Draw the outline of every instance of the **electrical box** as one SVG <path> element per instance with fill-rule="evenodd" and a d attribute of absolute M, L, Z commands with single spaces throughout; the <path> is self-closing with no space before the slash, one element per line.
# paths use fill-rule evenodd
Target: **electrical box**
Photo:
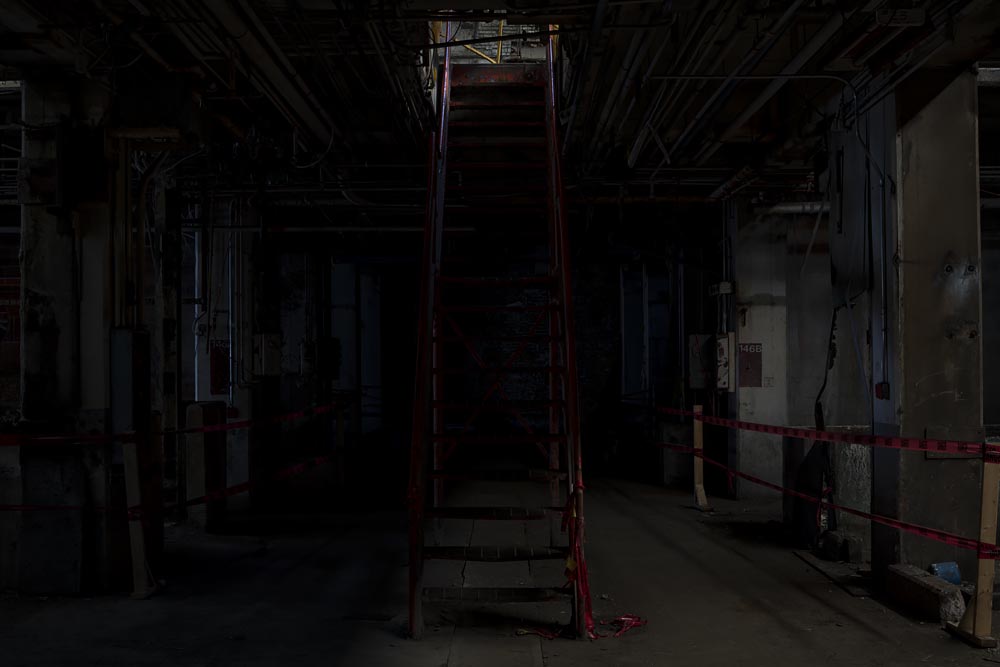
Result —
<path fill-rule="evenodd" d="M 688 341 L 688 375 L 689 389 L 710 389 L 714 384 L 714 365 L 715 355 L 714 346 L 716 337 L 712 334 L 691 334 Z"/>
<path fill-rule="evenodd" d="M 716 389 L 735 392 L 735 335 L 732 331 L 726 334 L 721 334 L 716 337 Z"/>
<path fill-rule="evenodd" d="M 732 282 L 724 281 L 719 283 L 711 285 L 709 289 L 710 296 L 716 296 L 729 295 L 734 293 L 734 286 Z"/>

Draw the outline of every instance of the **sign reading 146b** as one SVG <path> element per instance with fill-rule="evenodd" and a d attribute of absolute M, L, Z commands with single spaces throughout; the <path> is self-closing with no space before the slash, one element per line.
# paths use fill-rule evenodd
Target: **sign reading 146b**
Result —
<path fill-rule="evenodd" d="M 762 387 L 762 344 L 758 343 L 741 343 L 738 345 L 739 365 L 739 387 Z"/>

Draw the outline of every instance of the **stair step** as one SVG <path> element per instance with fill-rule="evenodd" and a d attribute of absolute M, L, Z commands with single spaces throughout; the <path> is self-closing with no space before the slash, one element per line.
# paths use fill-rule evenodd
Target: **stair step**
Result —
<path fill-rule="evenodd" d="M 565 435 L 544 433 L 532 434 L 523 433 L 504 435 L 483 435 L 464 433 L 449 434 L 432 434 L 431 438 L 432 442 L 496 445 L 533 444 L 542 443 L 563 442 L 567 439 Z"/>
<path fill-rule="evenodd" d="M 438 277 L 438 281 L 443 283 L 476 286 L 515 286 L 535 284 L 549 284 L 555 282 L 554 276 L 544 275 L 513 277 L 498 277 L 480 276 L 476 277 L 456 276 L 447 276 L 443 275 Z"/>
<path fill-rule="evenodd" d="M 428 602 L 477 603 L 492 603 L 496 604 L 511 603 L 529 603 L 536 602 L 561 601 L 572 598 L 573 589 L 568 587 L 560 588 L 460 588 L 424 587 L 423 592 L 423 599 Z"/>
<path fill-rule="evenodd" d="M 537 193 L 548 191 L 548 183 L 536 181 L 529 182 L 507 183 L 499 183 L 493 182 L 489 184 L 446 184 L 446 192 L 450 193 L 463 194 L 504 195 L 512 197 L 520 197 L 524 193 Z"/>
<path fill-rule="evenodd" d="M 552 311 L 558 308 L 559 304 L 548 304 L 544 305 L 437 305 L 437 310 L 448 313 L 491 313 L 506 312 L 508 313 Z"/>
<path fill-rule="evenodd" d="M 514 546 L 425 546 L 423 550 L 424 558 L 430 560 L 454 560 L 480 562 L 507 562 L 541 560 L 558 560 L 566 558 L 569 552 L 567 548 Z"/>
<path fill-rule="evenodd" d="M 450 367 L 442 368 L 434 368 L 432 373 L 442 375 L 467 375 L 473 373 L 493 373 L 509 375 L 520 374 L 550 373 L 560 375 L 565 374 L 565 368 L 560 366 L 530 366 L 495 367 L 472 367 L 454 368 Z"/>
<path fill-rule="evenodd" d="M 464 230 L 472 226 L 484 234 L 489 234 L 506 239 L 511 234 L 528 235 L 537 239 L 537 245 L 541 246 L 549 237 L 544 227 L 548 222 L 548 216 L 544 206 L 544 199 L 527 200 L 521 197 L 492 197 L 475 195 L 461 198 L 452 197 L 447 204 L 447 214 L 445 222 L 445 230 L 450 224 Z M 548 261 L 545 257 L 538 261 Z"/>
<path fill-rule="evenodd" d="M 460 225 L 463 229 L 476 224 L 481 232 L 507 236 L 509 227 L 523 229 L 527 228 L 526 232 L 538 239 L 539 246 L 547 237 L 546 230 L 536 228 L 547 223 L 547 217 L 544 210 L 545 198 L 501 197 L 493 197 L 472 196 L 466 199 L 451 199 L 447 204 L 447 224 Z M 497 222 L 503 222 L 506 226 L 500 227 Z M 512 264 L 520 259 L 510 259 Z"/>
<path fill-rule="evenodd" d="M 452 68 L 452 84 L 457 89 L 473 87 L 485 87 L 495 91 L 525 88 L 543 88 L 546 84 L 545 72 L 542 66 L 536 64 L 508 63 L 497 65 L 486 66 L 478 64 L 455 64 Z"/>
<path fill-rule="evenodd" d="M 514 470 L 456 470 L 452 471 L 438 470 L 430 472 L 430 478 L 452 481 L 491 482 L 515 482 L 548 483 L 552 481 L 563 480 L 567 478 L 567 473 L 542 469 L 516 469 Z"/>
<path fill-rule="evenodd" d="M 512 138 L 501 136 L 493 137 L 473 137 L 449 138 L 448 145 L 453 148 L 545 148 L 547 143 L 546 138 L 541 136 L 536 139 L 530 139 L 523 137 Z"/>
<path fill-rule="evenodd" d="M 546 162 L 534 161 L 483 162 L 475 162 L 462 161 L 448 163 L 448 171 L 456 170 L 498 170 L 509 169 L 513 170 L 536 169 L 543 169 L 547 167 Z"/>
<path fill-rule="evenodd" d="M 457 120 L 448 122 L 450 127 L 467 128 L 473 127 L 480 128 L 520 127 L 545 127 L 545 121 L 522 121 L 500 120 L 478 120 L 474 121 L 468 120 Z"/>
<path fill-rule="evenodd" d="M 536 108 L 545 106 L 545 100 L 510 100 L 506 101 L 476 100 L 456 100 L 452 99 L 450 103 L 450 109 L 481 110 Z"/>
<path fill-rule="evenodd" d="M 487 265 L 501 265 L 504 267 L 510 267 L 514 265 L 530 263 L 535 265 L 546 264 L 550 263 L 548 257 L 528 256 L 484 256 L 480 253 L 475 255 L 457 255 L 452 253 L 448 253 L 442 258 L 442 262 L 446 265 L 452 264 L 473 265 L 478 268 Z"/>
<path fill-rule="evenodd" d="M 550 507 L 527 508 L 523 507 L 439 507 L 427 510 L 427 516 L 439 519 L 484 520 L 503 521 L 525 521 L 545 519 L 555 513 L 561 513 L 564 508 Z"/>
<path fill-rule="evenodd" d="M 490 342 L 513 343 L 525 342 L 532 343 L 543 343 L 561 340 L 560 336 L 540 335 L 483 335 L 461 336 L 448 335 L 444 336 L 435 336 L 434 340 L 439 342 L 448 343 L 481 342 Z"/>
<path fill-rule="evenodd" d="M 521 399 L 519 400 L 512 400 L 497 404 L 488 404 L 484 405 L 472 402 L 464 403 L 458 403 L 450 401 L 432 401 L 432 407 L 444 410 L 478 410 L 486 412 L 495 411 L 499 410 L 504 411 L 518 408 L 526 410 L 556 407 L 561 407 L 565 405 L 565 401 L 561 400 L 543 400 Z"/>

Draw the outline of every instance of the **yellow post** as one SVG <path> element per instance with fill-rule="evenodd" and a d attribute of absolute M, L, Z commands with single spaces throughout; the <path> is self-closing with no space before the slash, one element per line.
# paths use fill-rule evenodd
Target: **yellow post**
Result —
<path fill-rule="evenodd" d="M 693 425 L 694 441 L 694 454 L 693 458 L 694 472 L 694 498 L 697 508 L 703 511 L 710 510 L 707 500 L 704 484 L 704 464 L 702 456 L 704 451 L 703 423 L 699 418 L 703 412 L 703 407 L 700 405 L 695 405 L 693 409 L 695 415 Z"/>
<path fill-rule="evenodd" d="M 974 646 L 981 648 L 992 648 L 998 645 L 997 639 L 992 636 L 992 609 L 995 572 L 995 560 L 979 558 L 975 594 L 960 622 L 946 624 L 945 629 Z M 997 537 L 997 523 L 998 501 L 1000 497 L 1000 464 L 984 458 L 982 466 L 981 510 L 979 539 L 980 543 L 995 544 Z"/>

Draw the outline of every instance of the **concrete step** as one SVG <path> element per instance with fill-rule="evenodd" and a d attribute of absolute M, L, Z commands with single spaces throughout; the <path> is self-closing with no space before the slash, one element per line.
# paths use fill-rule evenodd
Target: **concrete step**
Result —
<path fill-rule="evenodd" d="M 428 602 L 469 603 L 490 603 L 494 604 L 515 603 L 526 603 L 556 601 L 564 601 L 572 597 L 574 591 L 570 588 L 490 587 L 477 588 L 453 587 L 429 587 L 423 589 L 423 599 Z"/>
<path fill-rule="evenodd" d="M 568 550 L 564 548 L 512 546 L 439 546 L 437 547 L 424 547 L 424 558 L 428 560 L 455 560 L 479 562 L 499 562 L 545 560 L 557 560 L 567 558 Z"/>
<path fill-rule="evenodd" d="M 563 511 L 563 508 L 555 507 L 540 507 L 536 508 L 514 507 L 441 507 L 427 510 L 428 518 L 441 519 L 513 521 L 541 520 Z"/>

